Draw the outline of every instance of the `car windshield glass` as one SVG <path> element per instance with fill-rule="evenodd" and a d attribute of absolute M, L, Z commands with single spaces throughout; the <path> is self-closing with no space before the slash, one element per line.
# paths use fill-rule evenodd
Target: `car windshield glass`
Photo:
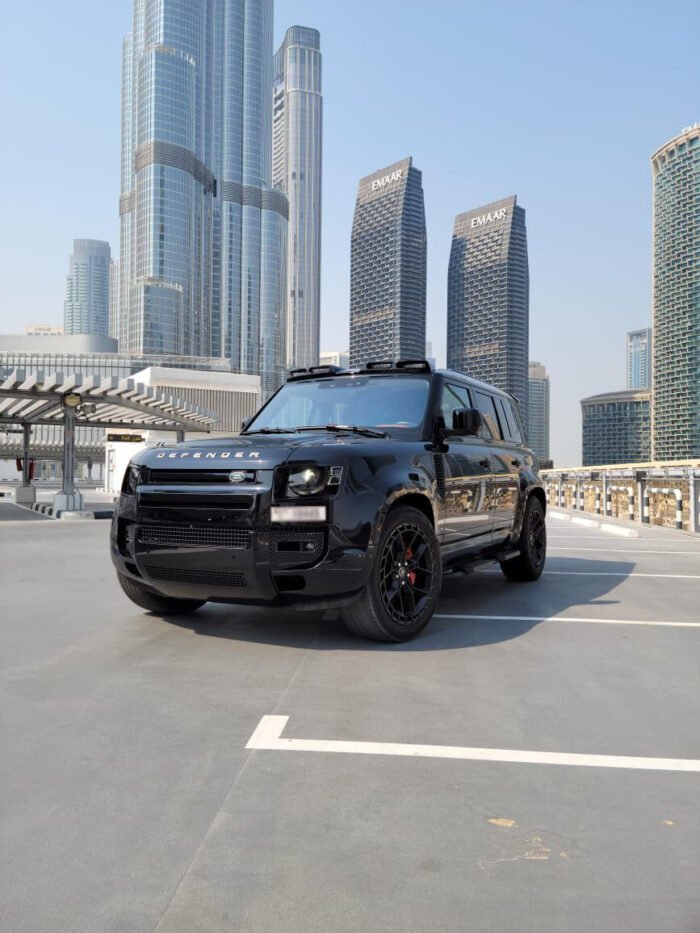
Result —
<path fill-rule="evenodd" d="M 341 376 L 311 381 L 302 380 L 285 384 L 248 426 L 245 433 L 279 428 L 291 430 L 306 426 L 347 425 L 370 428 L 390 434 L 415 431 L 423 424 L 429 389 L 429 379 L 418 376 L 361 376 Z"/>

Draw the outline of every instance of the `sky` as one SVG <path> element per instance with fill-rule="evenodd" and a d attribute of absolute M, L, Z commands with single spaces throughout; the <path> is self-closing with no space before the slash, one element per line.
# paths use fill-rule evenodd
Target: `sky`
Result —
<path fill-rule="evenodd" d="M 319 28 L 323 57 L 324 121 L 322 287 L 322 350 L 348 348 L 350 233 L 358 178 L 409 155 L 423 174 L 428 235 L 427 334 L 439 363 L 444 365 L 448 258 L 455 214 L 514 193 L 526 211 L 530 269 L 530 359 L 544 362 L 551 379 L 551 453 L 557 466 L 580 464 L 580 398 L 625 387 L 625 332 L 651 324 L 651 153 L 683 128 L 700 120 L 699 0 L 401 0 L 275 0 L 276 43 L 290 24 Z M 29 323 L 61 323 L 65 278 L 73 238 L 107 239 L 118 255 L 119 144 L 121 41 L 131 24 L 131 0 L 39 0 L 23 4 L 2 3 L 5 41 L 0 66 L 0 123 L 4 145 L 0 151 L 0 333 L 22 333 Z"/>

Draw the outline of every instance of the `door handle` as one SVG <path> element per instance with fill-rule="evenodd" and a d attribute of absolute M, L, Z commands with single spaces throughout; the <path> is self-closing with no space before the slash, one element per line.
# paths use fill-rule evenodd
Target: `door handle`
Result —
<path fill-rule="evenodd" d="M 484 469 L 488 469 L 490 466 L 490 461 L 486 458 L 479 461 L 479 466 L 483 468 Z"/>

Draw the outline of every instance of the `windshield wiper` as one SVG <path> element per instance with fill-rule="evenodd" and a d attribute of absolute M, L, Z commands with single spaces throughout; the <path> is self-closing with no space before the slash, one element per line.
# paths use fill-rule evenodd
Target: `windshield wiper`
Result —
<path fill-rule="evenodd" d="M 241 436 L 256 434 L 284 434 L 295 433 L 300 429 L 296 428 L 263 427 L 265 428 L 262 428 L 241 432 Z"/>
<path fill-rule="evenodd" d="M 385 438 L 389 436 L 387 432 L 378 431 L 365 427 L 353 425 L 324 424 L 326 425 L 300 426 L 294 430 L 301 431 L 324 430 L 334 432 L 349 432 L 368 437 Z"/>

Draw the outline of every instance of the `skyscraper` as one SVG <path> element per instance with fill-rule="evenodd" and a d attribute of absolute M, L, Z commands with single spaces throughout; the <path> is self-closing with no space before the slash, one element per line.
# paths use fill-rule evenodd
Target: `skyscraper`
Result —
<path fill-rule="evenodd" d="M 106 241 L 75 239 L 73 243 L 73 252 L 69 260 L 69 270 L 67 278 L 64 306 L 64 334 L 84 334 L 107 335 L 109 328 L 110 246 Z"/>
<path fill-rule="evenodd" d="M 350 366 L 356 366 L 373 359 L 425 358 L 426 280 L 427 244 L 421 171 L 414 168 L 410 157 L 362 178 L 359 184 L 352 230 L 351 253 L 350 342 Z"/>
<path fill-rule="evenodd" d="M 696 123 L 656 151 L 651 158 L 653 177 L 653 344 L 652 455 L 655 460 L 681 459 L 700 455 L 700 123 Z"/>
<path fill-rule="evenodd" d="M 528 443 L 537 456 L 541 463 L 550 460 L 549 430 L 550 416 L 550 381 L 543 364 L 536 362 L 529 362 L 528 375 L 528 398 L 527 413 L 528 419 L 527 426 Z"/>
<path fill-rule="evenodd" d="M 288 204 L 285 195 L 271 187 L 272 83 L 272 0 L 135 0 L 133 30 L 124 43 L 122 106 L 122 164 L 119 349 L 132 354 L 160 353 L 227 357 L 235 370 L 261 375 L 265 395 L 280 381 L 284 366 L 284 301 Z"/>
<path fill-rule="evenodd" d="M 628 464 L 649 462 L 650 456 L 650 392 L 646 390 L 627 390 L 606 393 L 581 400 L 582 416 L 582 462 L 584 466 L 624 463 Z"/>
<path fill-rule="evenodd" d="M 651 385 L 651 366 L 652 332 L 651 328 L 646 328 L 627 333 L 627 389 L 649 389 Z"/>
<path fill-rule="evenodd" d="M 119 322 L 119 260 L 112 259 L 110 263 L 109 272 L 109 336 L 118 340 Z"/>
<path fill-rule="evenodd" d="M 525 210 L 516 203 L 515 195 L 457 215 L 455 220 L 448 276 L 447 363 L 448 367 L 490 383 L 516 396 L 520 403 L 524 423 L 527 424 L 529 334 L 529 278 Z"/>
<path fill-rule="evenodd" d="M 317 30 L 294 25 L 288 30 L 274 60 L 272 182 L 286 194 L 289 202 L 289 224 L 287 254 L 286 327 L 286 358 L 288 368 L 307 367 L 319 362 L 322 153 L 322 105 L 320 35 Z"/>

